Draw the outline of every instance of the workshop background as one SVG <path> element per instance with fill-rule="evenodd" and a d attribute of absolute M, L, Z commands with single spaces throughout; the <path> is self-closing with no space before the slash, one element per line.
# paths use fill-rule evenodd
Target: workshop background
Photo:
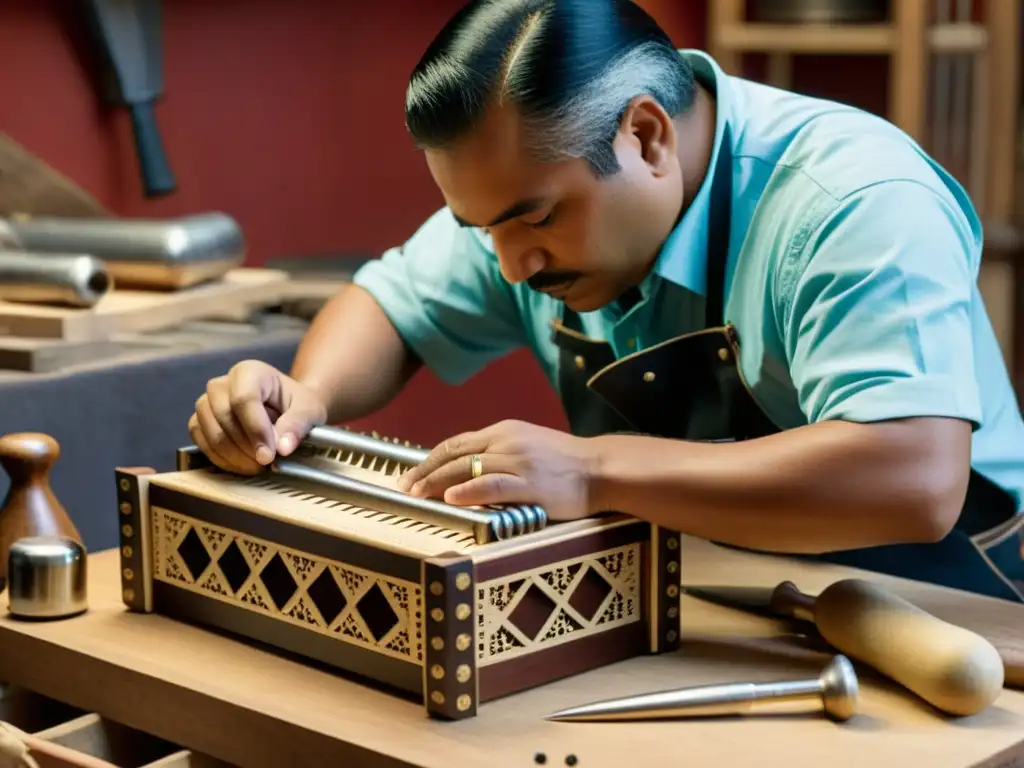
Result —
<path fill-rule="evenodd" d="M 111 215 L 121 217 L 173 217 L 217 209 L 237 219 L 247 239 L 246 267 L 276 266 L 308 259 L 371 258 L 408 237 L 442 200 L 403 126 L 403 99 L 407 76 L 438 27 L 461 5 L 461 0 L 391 0 L 387 3 L 174 0 L 162 3 L 162 95 L 155 108 L 156 123 L 178 188 L 171 194 L 149 198 L 142 187 L 129 114 L 98 99 L 84 27 L 61 0 L 8 0 L 0 6 L 0 133 L 80 188 Z M 1016 177 L 1021 167 L 1018 132 L 1021 18 L 1018 0 L 892 0 L 640 0 L 681 47 L 707 48 L 728 70 L 811 94 L 848 102 L 893 119 L 957 172 L 983 210 L 991 240 L 982 277 L 983 290 L 1018 385 L 1024 388 L 1024 352 L 1018 228 L 1022 203 Z M 451 389 L 424 372 L 389 408 L 355 425 L 429 445 L 451 434 L 511 416 L 560 427 L 565 421 L 555 398 L 526 352 L 496 363 L 463 387 Z M 182 430 L 160 439 L 170 453 L 185 434 Z M 186 404 L 202 392 L 184 394 Z"/>

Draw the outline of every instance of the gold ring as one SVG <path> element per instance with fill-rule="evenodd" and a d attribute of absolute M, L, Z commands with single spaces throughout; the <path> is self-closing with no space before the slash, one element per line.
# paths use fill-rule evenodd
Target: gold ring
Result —
<path fill-rule="evenodd" d="M 482 476 L 482 458 L 478 455 L 473 455 L 471 458 L 471 474 L 472 478 L 476 478 Z"/>

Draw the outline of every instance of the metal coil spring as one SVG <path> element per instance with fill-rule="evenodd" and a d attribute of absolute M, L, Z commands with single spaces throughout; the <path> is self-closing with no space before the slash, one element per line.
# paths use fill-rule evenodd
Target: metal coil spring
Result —
<path fill-rule="evenodd" d="M 547 523 L 547 516 L 543 508 L 535 505 L 492 505 L 487 507 L 491 520 L 491 528 L 496 539 L 502 540 L 544 529 Z"/>

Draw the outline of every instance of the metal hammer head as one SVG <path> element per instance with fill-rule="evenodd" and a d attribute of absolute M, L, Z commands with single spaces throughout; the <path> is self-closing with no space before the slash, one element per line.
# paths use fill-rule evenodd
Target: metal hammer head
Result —
<path fill-rule="evenodd" d="M 856 712 L 859 693 L 859 687 L 856 673 L 850 661 L 844 655 L 835 655 L 819 676 L 823 706 L 825 713 L 834 720 L 843 721 L 850 719 Z"/>

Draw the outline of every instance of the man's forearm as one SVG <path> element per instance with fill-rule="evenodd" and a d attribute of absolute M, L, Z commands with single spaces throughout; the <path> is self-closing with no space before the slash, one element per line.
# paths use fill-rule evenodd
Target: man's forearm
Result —
<path fill-rule="evenodd" d="M 969 474 L 970 428 L 966 423 L 936 419 L 914 419 L 877 424 L 821 423 L 754 440 L 734 443 L 696 443 L 627 435 L 611 435 L 593 438 L 598 457 L 592 493 L 595 510 L 617 510 L 705 539 L 759 550 L 794 553 L 815 553 L 895 543 L 936 540 L 945 534 L 959 515 Z"/>
<path fill-rule="evenodd" d="M 359 286 L 349 285 L 329 300 L 315 318 L 300 345 L 291 372 L 292 377 L 316 390 L 323 397 L 328 410 L 328 423 L 334 423 L 359 418 L 386 406 L 402 389 L 419 367 L 419 361 L 410 352 L 385 313 L 370 294 Z"/>

